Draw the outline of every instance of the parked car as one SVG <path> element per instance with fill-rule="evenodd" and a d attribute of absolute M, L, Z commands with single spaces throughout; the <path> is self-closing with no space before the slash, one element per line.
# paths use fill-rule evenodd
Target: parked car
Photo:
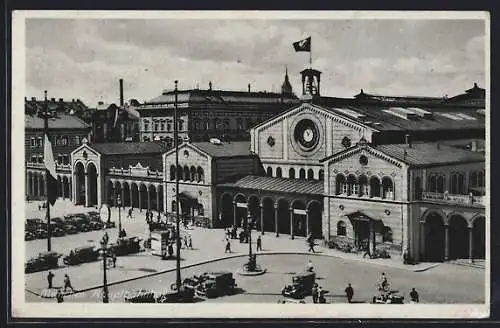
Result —
<path fill-rule="evenodd" d="M 97 212 L 92 212 L 92 214 L 88 213 L 79 213 L 72 215 L 82 222 L 84 222 L 90 226 L 91 230 L 102 230 L 104 227 L 104 223 L 101 221 L 100 216 Z"/>
<path fill-rule="evenodd" d="M 314 286 L 316 276 L 314 272 L 309 272 L 297 275 L 292 278 L 292 285 L 286 285 L 282 290 L 282 295 L 286 297 L 290 297 L 296 299 L 301 299 L 309 295 L 311 295 L 312 291 L 312 287 Z"/>
<path fill-rule="evenodd" d="M 208 298 L 213 298 L 225 295 L 233 294 L 236 285 L 235 280 L 232 273 L 227 271 L 223 271 L 219 272 L 212 272 L 203 274 L 204 279 L 196 288 L 196 294 L 200 296 L 204 296 Z"/>
<path fill-rule="evenodd" d="M 73 265 L 90 262 L 97 261 L 99 258 L 99 249 L 94 246 L 87 246 L 85 247 L 80 247 L 73 250 L 68 255 L 63 258 L 63 263 L 67 265 Z"/>
<path fill-rule="evenodd" d="M 28 241 L 36 239 L 36 237 L 34 233 L 30 231 L 25 231 L 25 241 Z"/>
<path fill-rule="evenodd" d="M 74 234 L 78 233 L 78 229 L 73 225 L 68 223 L 68 221 L 61 219 L 63 218 L 57 217 L 53 217 L 55 218 L 51 218 L 51 223 L 54 223 L 58 228 L 62 229 L 65 233 L 66 234 Z"/>
<path fill-rule="evenodd" d="M 104 226 L 107 228 L 115 228 L 116 226 L 115 222 L 113 221 L 104 221 L 102 220 L 99 212 L 93 211 L 91 211 L 87 213 L 90 219 L 90 221 L 95 222 L 100 222 L 102 225 L 101 230 Z"/>
<path fill-rule="evenodd" d="M 59 257 L 61 257 L 61 254 L 54 252 L 45 252 L 38 255 L 39 256 L 29 259 L 25 264 L 25 273 L 30 273 L 45 270 L 57 268 L 58 266 Z"/>
<path fill-rule="evenodd" d="M 374 295 L 372 300 L 372 304 L 403 304 L 404 296 L 403 296 L 397 291 L 382 292 L 384 291 L 380 292 L 378 293 L 380 294 Z"/>
<path fill-rule="evenodd" d="M 46 228 L 47 224 L 45 221 L 39 218 L 32 218 L 26 220 L 25 225 L 26 230 L 35 230 L 41 228 Z"/>
<path fill-rule="evenodd" d="M 141 239 L 137 237 L 124 237 L 122 238 L 118 238 L 116 243 L 110 245 L 109 247 L 110 251 L 115 253 L 117 257 L 118 256 L 121 256 L 140 252 L 141 249 L 140 244 Z"/>
<path fill-rule="evenodd" d="M 57 226 L 58 225 L 52 224 L 51 225 L 51 236 L 57 237 L 61 237 L 66 235 L 66 233 L 64 229 Z"/>
<path fill-rule="evenodd" d="M 68 215 L 70 216 L 65 216 L 65 220 L 67 223 L 72 225 L 76 227 L 79 232 L 87 232 L 92 230 L 92 228 L 88 222 L 88 221 L 78 216 Z"/>
<path fill-rule="evenodd" d="M 37 239 L 42 239 L 47 238 L 48 234 L 47 230 L 46 230 L 42 228 L 39 228 L 32 231 L 35 235 Z"/>
<path fill-rule="evenodd" d="M 101 221 L 100 218 L 95 217 L 91 217 L 89 223 L 91 226 L 93 230 L 102 230 L 105 226 L 104 222 Z"/>

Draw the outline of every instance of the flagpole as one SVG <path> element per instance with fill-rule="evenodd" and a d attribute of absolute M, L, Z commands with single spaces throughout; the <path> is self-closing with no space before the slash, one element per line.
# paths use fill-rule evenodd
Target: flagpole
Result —
<path fill-rule="evenodd" d="M 48 164 L 44 162 L 45 168 L 45 184 L 46 206 L 47 229 L 47 251 L 50 252 L 51 250 L 51 232 L 50 212 L 49 189 L 49 183 L 48 185 L 49 174 L 50 174 L 46 166 Z M 47 138 L 44 137 L 44 142 L 46 141 L 45 139 L 49 140 L 48 129 L 48 114 L 47 93 L 47 89 L 44 92 L 45 97 L 44 110 L 45 110 L 44 117 L 44 134 Z M 45 146 L 44 149 L 45 152 Z M 45 159 L 45 153 L 44 156 Z"/>

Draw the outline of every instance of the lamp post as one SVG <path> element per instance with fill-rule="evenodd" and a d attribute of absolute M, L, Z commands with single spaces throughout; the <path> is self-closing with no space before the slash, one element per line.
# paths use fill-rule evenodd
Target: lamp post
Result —
<path fill-rule="evenodd" d="M 103 261 L 103 303 L 109 303 L 109 295 L 107 283 L 107 253 L 108 247 L 107 249 L 108 239 L 105 237 L 108 235 L 104 235 L 100 242 L 101 244 L 101 249 Z"/>
<path fill-rule="evenodd" d="M 118 232 L 120 233 L 122 231 L 121 216 L 121 198 L 119 194 L 116 199 L 116 206 L 118 206 L 118 219 L 119 217 L 118 226 Z"/>

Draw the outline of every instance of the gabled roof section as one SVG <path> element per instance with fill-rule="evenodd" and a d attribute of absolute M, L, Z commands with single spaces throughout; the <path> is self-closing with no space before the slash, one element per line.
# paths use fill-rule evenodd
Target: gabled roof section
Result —
<path fill-rule="evenodd" d="M 243 156 L 249 156 L 253 155 L 250 150 L 250 141 L 237 141 L 235 142 L 226 142 L 219 144 L 215 144 L 208 142 L 196 142 L 192 143 L 193 146 L 199 149 L 210 156 L 216 158 L 230 157 Z"/>
<path fill-rule="evenodd" d="M 293 193 L 304 194 L 319 195 L 323 194 L 324 188 L 324 182 L 316 180 L 288 179 L 284 178 L 248 175 L 232 183 L 226 183 L 220 184 L 217 186 L 247 189 L 254 189 L 284 193 Z"/>
<path fill-rule="evenodd" d="M 361 142 L 357 144 L 344 150 L 325 158 L 319 161 L 322 163 L 326 162 L 333 163 L 341 161 L 354 155 L 359 153 L 364 150 L 373 156 L 379 158 L 388 162 L 395 166 L 401 168 L 405 162 L 398 159 L 390 156 L 372 147 L 365 142 Z"/>
<path fill-rule="evenodd" d="M 201 149 L 200 149 L 196 147 L 191 143 L 187 142 L 183 142 L 183 143 L 179 145 L 179 156 L 182 156 L 182 150 L 186 149 L 184 148 L 188 148 L 193 151 L 194 151 L 203 156 L 208 157 L 206 158 L 210 157 L 210 154 L 209 154 Z M 164 155 L 166 158 L 166 156 L 170 156 L 171 154 L 175 153 L 176 150 L 175 147 L 173 148 L 168 150 Z"/>

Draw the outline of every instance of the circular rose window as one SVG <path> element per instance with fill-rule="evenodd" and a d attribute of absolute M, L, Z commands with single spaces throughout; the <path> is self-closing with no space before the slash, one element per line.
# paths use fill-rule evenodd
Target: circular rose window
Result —
<path fill-rule="evenodd" d="M 365 155 L 361 155 L 359 160 L 360 164 L 364 166 L 368 164 L 368 159 Z"/>
<path fill-rule="evenodd" d="M 308 119 L 304 119 L 296 124 L 294 132 L 294 137 L 298 144 L 305 150 L 309 151 L 313 149 L 318 144 L 319 140 L 319 131 L 317 126 L 312 120 Z"/>

